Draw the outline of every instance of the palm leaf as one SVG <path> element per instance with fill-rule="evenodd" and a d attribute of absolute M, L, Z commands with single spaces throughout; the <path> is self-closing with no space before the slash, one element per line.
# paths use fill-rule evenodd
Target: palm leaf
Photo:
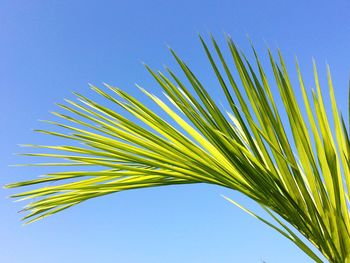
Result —
<path fill-rule="evenodd" d="M 228 36 L 227 43 L 230 56 L 226 58 L 216 41 L 211 36 L 212 52 L 204 40 L 199 37 L 206 55 L 227 101 L 228 108 L 225 112 L 215 102 L 209 92 L 186 64 L 174 51 L 170 50 L 185 76 L 186 83 L 170 69 L 166 68 L 166 74 L 147 69 L 164 91 L 166 99 L 162 99 L 140 88 L 169 118 L 163 119 L 141 102 L 122 90 L 108 85 L 103 89 L 91 86 L 93 90 L 125 113 L 121 114 L 82 95 L 76 94 L 78 102 L 67 100 L 65 105 L 59 104 L 63 112 L 54 114 L 60 117 L 62 122 L 48 122 L 66 131 L 61 133 L 43 130 L 37 131 L 74 142 L 70 145 L 51 146 L 45 145 L 24 145 L 41 150 L 24 155 L 60 159 L 58 163 L 53 162 L 33 164 L 40 166 L 67 166 L 68 171 L 51 173 L 39 178 L 6 185 L 10 188 L 53 182 L 55 183 L 12 195 L 19 198 L 33 200 L 23 209 L 29 213 L 23 218 L 29 223 L 50 215 L 89 199 L 125 190 L 179 184 L 202 183 L 214 184 L 239 191 L 257 202 L 272 217 L 270 222 L 227 198 L 247 212 L 273 228 L 293 242 L 316 262 L 324 262 L 314 251 L 315 247 L 331 262 L 350 262 L 350 225 L 348 204 L 350 181 L 350 150 L 349 129 L 338 111 L 329 69 L 327 74 L 331 109 L 326 108 L 315 64 L 314 65 L 315 91 L 306 90 L 298 63 L 296 67 L 303 101 L 298 102 L 283 59 L 279 52 L 277 61 L 268 51 L 274 83 L 269 83 L 266 71 L 253 47 L 254 63 L 248 60 Z M 278 108 L 272 87 L 277 87 L 283 106 Z M 131 114 L 136 121 L 127 118 L 125 114 Z M 327 117 L 327 110 L 331 110 L 333 116 Z M 229 65 L 233 61 L 235 74 Z M 300 235 L 311 242 L 304 242 Z"/>

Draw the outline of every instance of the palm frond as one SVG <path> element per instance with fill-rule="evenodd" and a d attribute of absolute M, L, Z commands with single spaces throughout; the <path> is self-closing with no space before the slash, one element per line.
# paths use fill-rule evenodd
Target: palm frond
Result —
<path fill-rule="evenodd" d="M 61 159 L 59 163 L 52 162 L 35 164 L 41 166 L 66 166 L 73 171 L 51 173 L 36 179 L 10 184 L 8 188 L 53 182 L 55 183 L 16 194 L 12 196 L 33 201 L 23 209 L 30 212 L 23 218 L 29 223 L 50 215 L 89 199 L 125 190 L 179 184 L 202 183 L 213 184 L 239 191 L 257 202 L 273 219 L 273 223 L 229 200 L 285 236 L 317 262 L 323 261 L 312 249 L 312 244 L 331 262 L 350 262 L 350 222 L 349 218 L 350 152 L 349 128 L 338 111 L 329 68 L 327 73 L 330 102 L 330 109 L 326 108 L 315 63 L 314 68 L 315 87 L 311 96 L 305 87 L 300 68 L 296 66 L 303 101 L 298 101 L 284 61 L 279 52 L 277 61 L 268 50 L 274 84 L 269 83 L 266 71 L 252 46 L 255 62 L 251 63 L 228 36 L 227 43 L 230 56 L 226 59 L 215 39 L 211 37 L 213 51 L 200 36 L 203 48 L 229 106 L 226 113 L 217 105 L 209 92 L 187 65 L 174 51 L 170 50 L 185 76 L 186 84 L 170 69 L 166 67 L 166 74 L 147 69 L 164 91 L 166 101 L 140 88 L 167 116 L 168 120 L 163 119 L 144 104 L 121 89 L 107 85 L 104 89 L 91 86 L 94 91 L 125 112 L 132 115 L 137 121 L 131 119 L 82 95 L 76 94 L 78 102 L 67 100 L 65 105 L 59 104 L 64 113 L 53 113 L 62 119 L 62 123 L 48 122 L 67 131 L 62 133 L 42 130 L 38 132 L 78 142 L 80 146 L 70 145 L 51 146 L 45 145 L 25 145 L 41 151 L 24 155 Z M 277 87 L 283 106 L 279 108 L 272 87 Z M 312 243 L 304 243 L 299 234 Z M 229 65 L 232 61 L 235 65 L 234 72 Z M 327 116 L 327 110 L 331 110 L 332 116 Z M 240 83 L 235 79 L 235 74 L 239 76 Z"/>

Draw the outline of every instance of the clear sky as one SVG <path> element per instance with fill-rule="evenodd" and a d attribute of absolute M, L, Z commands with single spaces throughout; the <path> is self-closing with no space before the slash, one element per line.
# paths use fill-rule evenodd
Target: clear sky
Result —
<path fill-rule="evenodd" d="M 218 87 L 210 71 L 197 37 L 198 32 L 206 36 L 211 32 L 222 42 L 224 32 L 230 33 L 244 51 L 249 51 L 246 33 L 250 36 L 260 53 L 264 53 L 266 43 L 273 49 L 280 47 L 295 80 L 294 55 L 298 57 L 309 87 L 311 87 L 311 57 L 315 58 L 324 77 L 326 61 L 331 65 L 339 105 L 345 112 L 350 62 L 350 2 L 346 0 L 324 1 L 320 0 L 266 1 L 241 0 L 201 1 L 186 0 L 168 1 L 102 1 L 78 0 L 74 1 L 2 0 L 0 4 L 0 118 L 1 124 L 0 185 L 43 174 L 43 169 L 15 168 L 8 165 L 27 161 L 13 154 L 22 150 L 16 145 L 22 143 L 52 143 L 56 140 L 32 132 L 33 128 L 48 128 L 36 120 L 51 118 L 49 112 L 57 109 L 53 103 L 62 102 L 64 98 L 73 98 L 71 92 L 76 91 L 95 97 L 86 84 L 91 83 L 102 86 L 102 81 L 117 86 L 138 96 L 135 82 L 158 94 L 159 88 L 143 68 L 141 60 L 159 70 L 165 65 L 175 65 L 165 45 L 170 44 L 191 66 L 211 91 Z M 257 209 L 254 204 L 237 193 L 216 187 L 202 185 L 147 189 L 116 194 L 93 200 L 26 227 L 21 226 L 19 210 L 23 204 L 4 198 L 14 191 L 0 189 L 0 262 L 9 263 L 101 263 L 123 262 L 130 263 L 221 263 L 244 262 L 293 263 L 310 261 L 298 248 L 277 233 L 227 202 L 219 194 L 225 194 L 253 209 Z"/>

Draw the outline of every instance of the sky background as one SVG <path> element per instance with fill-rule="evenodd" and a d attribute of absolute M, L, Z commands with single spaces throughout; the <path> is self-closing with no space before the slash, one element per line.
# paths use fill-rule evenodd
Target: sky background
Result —
<path fill-rule="evenodd" d="M 206 39 L 211 31 L 222 44 L 224 32 L 229 33 L 243 50 L 251 56 L 246 35 L 250 37 L 266 63 L 266 46 L 282 49 L 295 84 L 294 57 L 297 56 L 303 70 L 307 87 L 312 88 L 311 67 L 312 56 L 317 60 L 324 84 L 326 62 L 331 65 L 336 95 L 340 108 L 345 111 L 347 104 L 347 92 L 350 64 L 350 1 L 312 1 L 275 1 L 229 0 L 223 1 L 131 1 L 32 1 L 2 0 L 0 4 L 0 119 L 1 123 L 0 180 L 1 185 L 42 174 L 45 169 L 9 167 L 10 164 L 26 162 L 25 158 L 12 155 L 23 150 L 17 146 L 21 143 L 54 143 L 56 139 L 33 133 L 33 128 L 49 128 L 38 119 L 52 119 L 50 111 L 57 110 L 55 103 L 63 102 L 63 98 L 73 99 L 72 90 L 95 97 L 88 87 L 88 82 L 100 86 L 105 82 L 119 87 L 141 98 L 139 91 L 135 88 L 134 82 L 157 94 L 161 91 L 140 63 L 144 61 L 155 69 L 162 69 L 164 65 L 174 66 L 174 62 L 167 49 L 167 44 L 172 47 L 189 63 L 211 93 L 218 87 L 197 38 L 197 33 L 202 33 Z M 295 245 L 223 199 L 219 194 L 224 194 L 259 212 L 253 203 L 235 192 L 217 187 L 204 185 L 191 185 L 149 189 L 120 193 L 89 201 L 39 222 L 22 228 L 18 212 L 24 203 L 15 203 L 5 197 L 16 191 L 0 189 L 0 262 L 17 263 L 71 263 L 79 262 L 176 263 L 181 262 L 206 263 L 258 262 L 279 263 L 311 262 Z"/>

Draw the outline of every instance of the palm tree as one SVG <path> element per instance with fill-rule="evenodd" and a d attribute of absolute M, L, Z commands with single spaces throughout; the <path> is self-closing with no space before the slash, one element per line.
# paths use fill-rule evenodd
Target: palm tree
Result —
<path fill-rule="evenodd" d="M 296 66 L 302 98 L 298 103 L 283 59 L 279 51 L 277 61 L 268 50 L 274 81 L 274 88 L 278 89 L 283 106 L 278 107 L 265 71 L 253 47 L 254 66 L 237 47 L 230 37 L 226 37 L 230 58 L 225 58 L 215 39 L 211 37 L 212 49 L 200 38 L 206 55 L 229 105 L 227 113 L 220 109 L 198 78 L 173 50 L 170 51 L 186 77 L 186 84 L 170 69 L 166 68 L 167 75 L 145 66 L 164 91 L 168 103 L 140 87 L 144 93 L 168 115 L 169 121 L 163 119 L 138 100 L 122 90 L 108 85 L 103 89 L 91 86 L 93 90 L 127 113 L 136 117 L 137 122 L 80 94 L 76 94 L 78 102 L 67 100 L 65 105 L 59 105 L 66 113 L 53 113 L 66 121 L 62 123 L 49 122 L 68 131 L 64 133 L 42 130 L 38 132 L 63 138 L 81 144 L 68 146 L 26 145 L 41 149 L 41 153 L 29 153 L 24 155 L 63 159 L 58 163 L 39 163 L 33 165 L 46 166 L 68 166 L 70 171 L 50 173 L 41 178 L 7 185 L 11 188 L 51 182 L 55 183 L 13 195 L 13 197 L 33 200 L 23 209 L 29 213 L 23 218 L 29 223 L 53 214 L 92 198 L 130 189 L 180 184 L 204 183 L 217 185 L 239 191 L 255 201 L 272 217 L 268 220 L 242 207 L 229 198 L 225 198 L 279 232 L 294 243 L 316 262 L 324 262 L 313 250 L 318 249 L 329 262 L 350 262 L 350 222 L 349 218 L 350 156 L 349 128 L 338 111 L 329 68 L 327 73 L 332 119 L 327 114 L 315 64 L 314 69 L 315 88 L 312 92 L 312 102 L 304 84 L 298 64 Z M 235 73 L 229 67 L 228 60 L 234 61 Z M 235 78 L 234 73 L 240 77 L 240 85 Z M 288 118 L 281 119 L 282 111 Z M 311 242 L 305 242 L 302 236 Z"/>

